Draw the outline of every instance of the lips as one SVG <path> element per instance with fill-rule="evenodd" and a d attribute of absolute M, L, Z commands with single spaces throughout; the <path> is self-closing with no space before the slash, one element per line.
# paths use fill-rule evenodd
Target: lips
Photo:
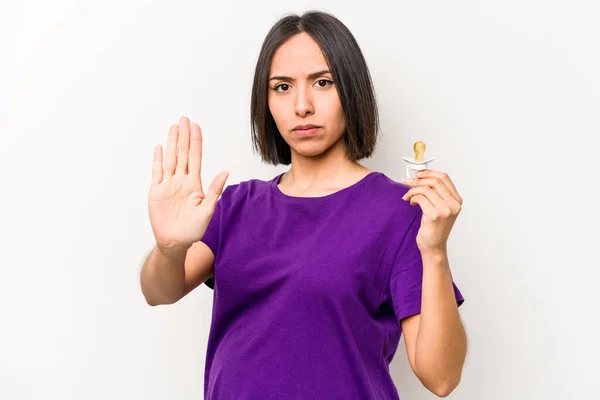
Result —
<path fill-rule="evenodd" d="M 299 125 L 294 128 L 293 131 L 297 136 L 305 137 L 314 135 L 316 132 L 320 127 L 316 125 L 312 124 L 308 124 L 306 125 Z"/>
<path fill-rule="evenodd" d="M 318 128 L 318 126 L 310 124 L 308 125 L 301 125 L 297 126 L 293 129 L 294 131 L 303 130 L 309 130 L 314 128 Z"/>
<path fill-rule="evenodd" d="M 315 126 L 304 129 L 295 129 L 294 132 L 297 136 L 305 137 L 306 136 L 310 136 L 314 135 L 319 128 Z"/>

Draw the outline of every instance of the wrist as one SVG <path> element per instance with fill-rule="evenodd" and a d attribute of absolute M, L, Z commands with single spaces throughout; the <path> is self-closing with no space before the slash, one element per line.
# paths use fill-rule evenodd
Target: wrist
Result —
<path fill-rule="evenodd" d="M 448 258 L 447 248 L 437 248 L 435 249 L 431 249 L 421 250 L 421 255 L 424 260 L 432 261 L 434 262 L 441 263 L 447 260 Z"/>
<path fill-rule="evenodd" d="M 157 243 L 156 242 L 155 247 L 157 252 L 166 257 L 170 259 L 178 260 L 183 258 L 184 259 L 188 251 L 192 244 L 187 245 L 183 245 L 163 246 Z"/>

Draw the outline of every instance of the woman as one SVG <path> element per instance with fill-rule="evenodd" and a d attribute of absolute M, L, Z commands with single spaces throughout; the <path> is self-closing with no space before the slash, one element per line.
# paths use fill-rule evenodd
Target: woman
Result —
<path fill-rule="evenodd" d="M 288 171 L 267 181 L 255 179 L 224 187 L 228 172 L 217 175 L 205 194 L 200 180 L 202 144 L 200 127 L 184 117 L 170 129 L 164 163 L 161 145 L 156 147 L 148 208 L 156 244 L 141 272 L 142 291 L 150 305 L 173 304 L 203 282 L 214 289 L 214 305 L 206 359 L 204 391 L 206 399 L 399 399 L 388 368 L 404 332 L 409 363 L 421 382 L 436 395 L 447 396 L 459 383 L 466 352 L 466 336 L 457 308 L 465 300 L 451 278 L 445 243 L 463 202 L 447 174 L 428 169 L 414 182 L 396 183 L 382 173 L 365 168 L 357 161 L 372 155 L 377 142 L 378 116 L 370 75 L 358 44 L 345 26 L 332 15 L 311 11 L 302 16 L 288 15 L 276 23 L 266 37 L 256 66 L 251 105 L 253 144 L 266 163 L 292 165 Z"/>

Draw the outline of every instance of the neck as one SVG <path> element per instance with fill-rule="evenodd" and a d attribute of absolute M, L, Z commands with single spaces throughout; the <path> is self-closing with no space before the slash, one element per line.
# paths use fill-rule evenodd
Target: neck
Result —
<path fill-rule="evenodd" d="M 299 190 L 308 190 L 313 189 L 318 190 L 323 188 L 340 187 L 347 186 L 355 181 L 360 179 L 368 170 L 357 162 L 348 159 L 345 153 L 345 145 L 342 139 L 325 152 L 316 156 L 304 156 L 292 151 L 292 161 L 290 170 L 284 174 L 280 181 L 281 185 L 297 188 Z"/>

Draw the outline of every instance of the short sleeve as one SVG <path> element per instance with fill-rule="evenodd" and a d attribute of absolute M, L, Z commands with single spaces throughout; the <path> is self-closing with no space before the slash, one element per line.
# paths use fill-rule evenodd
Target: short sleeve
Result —
<path fill-rule="evenodd" d="M 205 233 L 201 240 L 204 243 L 210 248 L 214 255 L 216 261 L 216 257 L 217 257 L 220 239 L 220 230 L 222 214 L 222 197 L 217 200 L 217 201 L 213 215 L 210 220 Z M 214 276 L 204 282 L 208 287 L 214 290 Z"/>
<path fill-rule="evenodd" d="M 423 274 L 423 264 L 421 254 L 416 241 L 417 236 L 421 223 L 422 211 L 419 211 L 411 223 L 401 243 L 390 273 L 389 286 L 390 294 L 394 310 L 398 321 L 409 316 L 421 313 L 422 280 Z M 463 295 L 453 281 L 454 292 L 458 307 L 464 302 Z"/>

